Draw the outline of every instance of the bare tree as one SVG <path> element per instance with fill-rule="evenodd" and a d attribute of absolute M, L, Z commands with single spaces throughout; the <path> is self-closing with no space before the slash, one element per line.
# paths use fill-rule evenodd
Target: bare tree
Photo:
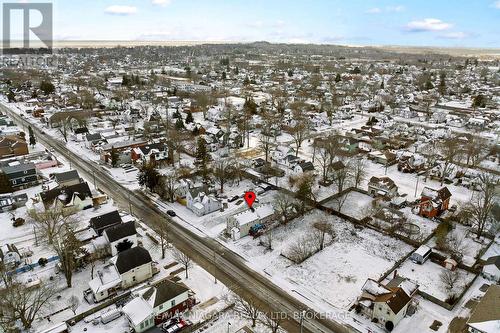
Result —
<path fill-rule="evenodd" d="M 76 258 L 84 252 L 81 248 L 81 243 L 76 237 L 72 229 L 66 227 L 61 234 L 56 238 L 52 244 L 52 247 L 59 257 L 59 261 L 66 280 L 67 287 L 70 288 L 72 287 L 72 277 L 73 273 L 77 266 L 77 262 Z"/>
<path fill-rule="evenodd" d="M 271 149 L 273 145 L 272 141 L 272 137 L 266 132 L 261 132 L 259 136 L 259 145 L 260 149 L 264 152 L 266 164 L 268 162 Z"/>
<path fill-rule="evenodd" d="M 61 208 L 53 208 L 43 211 L 38 211 L 34 209 L 29 211 L 29 215 L 35 225 L 35 229 L 40 232 L 38 234 L 47 239 L 48 244 L 53 244 L 57 237 L 61 235 L 68 227 L 71 228 L 75 226 L 76 222 L 70 215 L 73 211 L 65 210 Z"/>
<path fill-rule="evenodd" d="M 36 317 L 44 310 L 51 306 L 51 300 L 58 291 L 51 285 L 43 285 L 38 288 L 27 288 L 22 284 L 16 282 L 9 284 L 7 288 L 0 290 L 0 326 L 8 328 L 12 328 L 15 322 L 20 321 L 26 331 L 32 327 L 32 324 Z"/>
<path fill-rule="evenodd" d="M 444 286 L 447 291 L 447 292 L 451 293 L 459 279 L 459 276 L 458 271 L 444 270 L 440 275 L 440 279 Z"/>
<path fill-rule="evenodd" d="M 74 295 L 71 296 L 71 297 L 67 299 L 67 304 L 68 308 L 70 308 L 74 315 L 76 315 L 76 311 L 78 308 L 80 304 L 80 300 Z"/>
<path fill-rule="evenodd" d="M 190 257 L 182 252 L 176 249 L 175 248 L 172 252 L 173 258 L 179 263 L 184 266 L 185 272 L 185 278 L 188 279 L 188 269 L 192 267 L 192 261 Z"/>
<path fill-rule="evenodd" d="M 174 202 L 176 193 L 176 186 L 178 178 L 178 175 L 176 171 L 169 173 L 161 177 L 160 182 L 159 188 L 161 189 L 158 194 L 159 194 L 164 198 L 170 202 Z"/>
<path fill-rule="evenodd" d="M 229 158 L 220 159 L 215 161 L 212 166 L 213 170 L 213 174 L 216 180 L 220 185 L 220 192 L 223 193 L 224 191 L 224 184 L 228 181 L 234 178 L 235 171 L 234 168 L 234 161 Z"/>
<path fill-rule="evenodd" d="M 260 316 L 259 321 L 270 330 L 271 333 L 277 333 L 280 331 L 281 325 L 286 318 L 285 313 L 281 312 L 272 311 L 268 311 L 263 315 Z"/>
<path fill-rule="evenodd" d="M 294 200 L 290 196 L 283 192 L 279 192 L 276 196 L 274 200 L 274 206 L 276 213 L 280 216 L 282 220 L 281 222 L 284 224 L 288 223 L 295 213 L 294 212 L 295 204 Z"/>
<path fill-rule="evenodd" d="M 342 162 L 344 165 L 344 167 L 339 167 L 333 170 L 333 174 L 334 174 L 333 180 L 337 187 L 338 192 L 341 193 L 350 182 L 352 178 L 351 163 L 349 162 Z"/>
<path fill-rule="evenodd" d="M 319 250 L 323 250 L 325 246 L 327 239 L 327 235 L 330 239 L 328 240 L 331 242 L 335 239 L 336 235 L 335 230 L 332 224 L 327 222 L 328 221 L 318 221 L 313 224 L 313 227 L 316 229 L 317 233 L 317 238 L 319 245 Z"/>
<path fill-rule="evenodd" d="M 236 294 L 229 298 L 229 299 L 232 304 L 234 304 L 233 310 L 244 318 L 252 321 L 252 327 L 255 327 L 258 319 L 261 314 L 261 312 L 258 307 L 258 300 L 252 297 L 244 298 Z"/>
<path fill-rule="evenodd" d="M 352 167 L 352 177 L 354 182 L 354 186 L 357 188 L 366 178 L 368 173 L 367 172 L 367 165 L 366 161 L 362 158 L 357 158 L 351 163 Z"/>
<path fill-rule="evenodd" d="M 58 131 L 60 132 L 66 142 L 68 142 L 68 132 L 71 127 L 71 120 L 69 117 L 65 117 L 67 118 L 62 119 L 59 123 Z"/>
<path fill-rule="evenodd" d="M 297 110 L 297 111 L 293 113 L 293 119 L 295 122 L 294 126 L 290 130 L 290 134 L 292 135 L 296 150 L 295 154 L 297 156 L 304 140 L 306 139 L 309 133 L 309 119 L 303 115 L 301 111 Z"/>
<path fill-rule="evenodd" d="M 443 185 L 445 177 L 449 172 L 452 165 L 455 161 L 459 160 L 460 152 L 460 140 L 455 137 L 451 137 L 445 139 L 437 143 L 438 150 L 443 160 L 443 166 L 441 178 L 441 185 Z"/>
<path fill-rule="evenodd" d="M 273 232 L 272 230 L 268 230 L 265 234 L 260 237 L 259 242 L 260 240 L 260 245 L 264 246 L 266 249 L 272 251 L 273 249 L 273 245 L 274 237 Z"/>
<path fill-rule="evenodd" d="M 463 209 L 465 213 L 469 216 L 476 229 L 476 233 L 478 240 L 482 235 L 487 224 L 499 224 L 498 218 L 493 215 L 493 209 L 498 199 L 498 193 L 496 189 L 500 182 L 497 177 L 489 174 L 483 173 L 478 178 L 479 191 L 473 193 L 471 200 L 467 203 Z"/>
<path fill-rule="evenodd" d="M 166 250 L 171 246 L 170 243 L 170 236 L 169 225 L 168 225 L 171 221 L 168 219 L 162 219 L 157 221 L 155 229 L 156 232 L 159 237 L 159 244 L 158 244 L 161 250 L 162 255 L 162 259 L 164 259 L 166 254 Z"/>

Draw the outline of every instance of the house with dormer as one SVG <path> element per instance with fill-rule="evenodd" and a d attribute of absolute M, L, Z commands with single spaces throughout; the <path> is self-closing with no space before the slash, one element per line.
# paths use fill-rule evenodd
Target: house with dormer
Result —
<path fill-rule="evenodd" d="M 206 194 L 206 188 L 204 187 L 195 188 L 189 189 L 186 195 L 186 204 L 187 208 L 200 217 L 211 213 L 221 209 L 222 208 L 222 204 L 215 196 L 210 194 Z"/>

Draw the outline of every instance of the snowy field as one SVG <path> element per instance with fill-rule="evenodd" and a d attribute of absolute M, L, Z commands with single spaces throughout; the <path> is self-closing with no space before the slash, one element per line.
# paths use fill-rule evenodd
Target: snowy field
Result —
<path fill-rule="evenodd" d="M 339 207 L 339 202 L 341 203 L 341 207 L 340 212 L 348 216 L 350 216 L 360 220 L 370 215 L 371 205 L 373 201 L 373 197 L 366 194 L 355 191 L 349 191 L 341 197 L 336 199 L 331 200 L 324 204 L 327 207 L 332 208 L 337 211 Z"/>
<path fill-rule="evenodd" d="M 365 280 L 369 277 L 377 279 L 384 272 L 392 266 L 394 262 L 411 251 L 412 247 L 400 241 L 388 237 L 369 229 L 357 230 L 348 222 L 320 211 L 314 210 L 302 218 L 295 219 L 286 226 L 281 226 L 273 230 L 273 251 L 267 251 L 263 246 L 259 246 L 259 240 L 246 237 L 229 245 L 246 258 L 253 264 L 268 275 L 279 285 L 283 280 L 296 286 L 296 292 L 313 295 L 334 307 L 341 308 L 347 308 L 357 297 Z M 318 221 L 327 221 L 333 225 L 337 236 L 334 242 L 323 250 L 305 261 L 299 265 L 294 264 L 279 254 L 285 251 L 302 236 L 311 232 L 313 223 Z"/>
<path fill-rule="evenodd" d="M 429 260 L 427 260 L 423 265 L 416 264 L 409 260 L 407 260 L 401 264 L 397 269 L 398 275 L 405 277 L 417 283 L 420 290 L 442 301 L 445 301 L 451 293 L 458 295 L 462 292 L 467 284 L 474 278 L 474 274 L 473 274 L 461 269 L 457 269 L 459 276 L 457 283 L 450 292 L 447 291 L 443 282 L 440 277 L 442 273 L 448 271 L 447 269 Z"/>

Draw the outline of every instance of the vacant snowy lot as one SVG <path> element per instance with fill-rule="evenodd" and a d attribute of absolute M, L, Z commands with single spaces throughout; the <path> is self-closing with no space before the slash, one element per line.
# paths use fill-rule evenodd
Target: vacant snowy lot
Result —
<path fill-rule="evenodd" d="M 335 307 L 346 308 L 356 299 L 360 292 L 360 288 L 368 277 L 377 278 L 394 264 L 393 263 L 411 251 L 412 247 L 398 240 L 388 237 L 369 229 L 356 230 L 349 222 L 314 209 L 303 217 L 295 219 L 287 225 L 278 227 L 272 231 L 273 239 L 273 250 L 268 250 L 263 246 L 259 246 L 259 240 L 246 237 L 230 245 L 268 275 L 278 284 L 282 284 L 284 279 L 289 284 L 298 286 L 293 291 L 301 295 L 310 295 Z M 336 238 L 333 243 L 298 266 L 281 255 L 302 237 L 312 232 L 312 224 L 318 221 L 326 221 L 332 224 L 336 233 Z"/>
<path fill-rule="evenodd" d="M 419 284 L 419 289 L 422 291 L 443 301 L 447 299 L 450 293 L 456 294 L 456 295 L 460 294 L 468 283 L 474 278 L 474 274 L 473 274 L 461 269 L 457 269 L 459 277 L 452 291 L 448 292 L 445 287 L 445 285 L 441 279 L 441 275 L 449 270 L 435 263 L 428 260 L 422 265 L 416 264 L 409 260 L 406 260 L 401 266 L 397 268 L 398 274 L 411 280 Z"/>
<path fill-rule="evenodd" d="M 344 214 L 355 218 L 360 220 L 369 215 L 370 215 L 371 205 L 373 201 L 373 197 L 366 194 L 355 191 L 350 191 L 341 197 L 327 202 L 324 206 L 338 210 L 340 201 L 341 207 L 340 212 Z"/>

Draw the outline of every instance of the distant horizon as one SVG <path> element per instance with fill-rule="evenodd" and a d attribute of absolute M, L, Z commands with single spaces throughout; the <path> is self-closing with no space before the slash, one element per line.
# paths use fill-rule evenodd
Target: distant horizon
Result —
<path fill-rule="evenodd" d="M 53 3 L 53 39 L 57 41 L 167 41 L 236 42 L 269 41 L 273 43 L 368 46 L 382 46 L 391 45 L 400 46 L 474 48 L 500 48 L 500 0 L 413 1 L 405 0 L 355 0 L 351 1 L 331 0 L 302 1 L 296 0 L 255 0 L 250 2 L 242 0 L 93 0 L 80 1 L 44 0 Z M 19 27 L 12 27 L 12 39 L 21 39 L 23 35 Z M 21 16 L 15 16 L 12 20 L 21 20 Z M 37 0 L 21 0 L 25 2 L 37 2 Z M 32 26 L 36 25 L 34 16 Z"/>

